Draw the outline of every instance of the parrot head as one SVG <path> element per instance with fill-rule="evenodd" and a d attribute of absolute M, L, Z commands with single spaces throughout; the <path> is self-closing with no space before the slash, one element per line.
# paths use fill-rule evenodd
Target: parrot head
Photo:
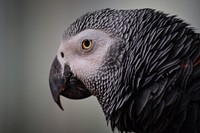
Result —
<path fill-rule="evenodd" d="M 121 107 L 123 104 L 130 96 L 128 88 L 122 84 L 126 84 L 123 80 L 125 79 L 123 74 L 129 75 L 129 71 L 124 73 L 126 65 L 122 62 L 124 59 L 125 50 L 128 45 L 123 45 L 128 41 L 128 37 L 129 27 L 124 25 L 121 17 L 121 11 L 106 9 L 97 11 L 88 13 L 79 18 L 74 22 L 71 25 L 64 33 L 62 38 L 61 43 L 56 56 L 54 60 L 50 70 L 49 81 L 50 87 L 53 97 L 55 101 L 61 109 L 63 109 L 60 102 L 60 95 L 72 99 L 81 99 L 86 98 L 92 95 L 97 97 L 97 99 L 101 105 L 107 119 L 109 120 L 113 111 Z M 130 16 L 125 12 L 122 18 L 129 20 Z M 133 19 L 128 22 L 131 23 Z M 135 32 L 132 29 L 131 32 Z"/>
<path fill-rule="evenodd" d="M 63 109 L 60 100 L 60 95 L 72 99 L 81 99 L 86 98 L 92 95 L 96 97 L 101 106 L 106 118 L 110 123 L 113 130 L 116 128 L 122 132 L 128 132 L 132 131 L 139 132 L 163 132 L 172 119 L 174 114 L 174 109 L 182 109 L 177 107 L 180 96 L 179 90 L 185 87 L 188 78 L 180 78 L 180 76 L 188 75 L 192 62 L 196 60 L 199 55 L 198 49 L 194 50 L 199 41 L 199 35 L 194 33 L 192 28 L 187 28 L 188 25 L 174 16 L 169 16 L 161 12 L 157 12 L 153 9 L 125 10 L 103 9 L 96 11 L 87 13 L 76 20 L 70 26 L 64 33 L 59 47 L 57 53 L 50 70 L 49 81 L 51 91 L 55 101 L 61 109 Z"/>
<path fill-rule="evenodd" d="M 51 67 L 49 79 L 50 88 L 55 101 L 61 109 L 63 109 L 60 102 L 60 95 L 72 99 L 81 99 L 86 98 L 92 95 L 96 97 L 101 106 L 106 118 L 111 124 L 112 130 L 116 127 L 121 131 L 134 131 L 135 127 L 129 124 L 132 120 L 135 112 L 133 108 L 137 108 L 135 98 L 143 80 L 141 75 L 145 75 L 143 69 L 145 66 L 141 53 L 145 55 L 145 51 L 141 52 L 138 44 L 135 43 L 145 38 L 142 38 L 143 34 L 138 34 L 142 28 L 137 25 L 146 26 L 141 24 L 137 21 L 141 21 L 141 15 L 144 19 L 149 15 L 144 15 L 146 14 L 154 12 L 154 10 L 146 9 L 142 12 L 139 10 L 118 10 L 105 9 L 87 13 L 73 22 L 70 26 L 64 33 L 55 58 Z M 142 100 L 142 104 L 138 106 L 139 113 L 146 103 L 146 100 Z M 148 32 L 144 30 L 142 33 Z"/>
<path fill-rule="evenodd" d="M 61 109 L 63 109 L 60 102 L 60 95 L 64 96 L 71 99 L 81 99 L 86 98 L 92 95 L 102 97 L 103 89 L 105 82 L 101 82 L 104 81 L 109 80 L 109 78 L 106 74 L 109 69 L 106 65 L 109 63 L 115 63 L 110 60 L 108 63 L 109 58 L 106 59 L 106 56 L 110 56 L 107 53 L 110 49 L 112 45 L 116 43 L 115 39 L 111 37 L 105 32 L 98 30 L 88 29 L 81 32 L 76 35 L 71 37 L 66 37 L 69 36 L 65 34 L 62 40 L 56 56 L 51 67 L 49 79 L 50 86 L 53 97 L 55 101 Z M 116 68 L 112 68 L 112 71 L 115 71 Z M 114 74 L 110 71 L 111 76 Z M 102 75 L 103 73 L 106 77 L 106 78 Z"/>

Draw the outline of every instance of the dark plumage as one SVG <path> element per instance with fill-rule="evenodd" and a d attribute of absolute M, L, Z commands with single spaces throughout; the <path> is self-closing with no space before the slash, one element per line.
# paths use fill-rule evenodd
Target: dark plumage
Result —
<path fill-rule="evenodd" d="M 118 10 L 104 9 L 98 11 L 87 13 L 75 21 L 66 31 L 63 36 L 63 40 L 69 40 L 83 31 L 89 29 L 99 30 L 105 32 L 111 38 L 115 40 L 103 57 L 102 65 L 93 73 L 87 75 L 87 78 L 79 76 L 73 69 L 71 78 L 76 78 L 81 83 L 82 87 L 75 87 L 69 81 L 69 75 L 67 78 L 68 81 L 59 84 L 66 86 L 61 90 L 58 84 L 55 80 L 57 81 L 60 70 L 56 73 L 54 69 L 62 69 L 55 67 L 56 63 L 53 63 L 50 75 L 50 85 L 56 101 L 60 106 L 59 98 L 59 94 L 67 97 L 76 99 L 80 94 L 80 98 L 84 98 L 94 94 L 101 105 L 107 119 L 110 123 L 113 130 L 116 128 L 122 132 L 151 133 L 200 133 L 200 35 L 180 19 L 175 16 L 170 16 L 162 12 L 159 12 L 152 9 L 128 10 Z M 73 94 L 69 96 L 68 88 L 75 88 Z M 70 63 L 62 64 L 69 65 Z M 78 94 L 76 96 L 76 89 Z"/>

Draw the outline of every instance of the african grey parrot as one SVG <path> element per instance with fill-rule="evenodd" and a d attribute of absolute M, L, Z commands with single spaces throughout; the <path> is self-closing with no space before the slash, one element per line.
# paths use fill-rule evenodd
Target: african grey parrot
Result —
<path fill-rule="evenodd" d="M 73 22 L 69 28 L 64 32 L 59 49 L 51 67 L 49 78 L 49 83 L 53 97 L 56 103 L 62 108 L 59 95 L 72 99 L 81 99 L 86 98 L 92 95 L 96 97 L 101 106 L 107 120 L 110 124 L 113 131 L 116 127 L 120 132 L 151 133 L 200 133 L 200 34 L 196 33 L 189 25 L 178 18 L 153 9 L 145 8 L 147 9 L 124 10 L 104 9 L 87 13 Z"/>

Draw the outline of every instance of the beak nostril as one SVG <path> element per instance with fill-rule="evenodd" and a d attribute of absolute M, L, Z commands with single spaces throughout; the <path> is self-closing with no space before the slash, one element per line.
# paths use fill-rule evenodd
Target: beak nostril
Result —
<path fill-rule="evenodd" d="M 61 52 L 61 57 L 64 58 L 64 54 L 65 53 Z"/>

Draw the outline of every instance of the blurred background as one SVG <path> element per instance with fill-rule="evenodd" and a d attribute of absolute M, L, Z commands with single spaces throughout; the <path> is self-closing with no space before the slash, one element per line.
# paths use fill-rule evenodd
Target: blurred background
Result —
<path fill-rule="evenodd" d="M 83 133 L 110 133 L 112 132 L 105 119 L 102 110 L 95 97 L 92 97 L 79 101 L 62 98 L 61 100 L 65 111 L 61 111 L 54 102 L 49 89 L 48 78 L 50 67 L 56 53 L 63 32 L 70 24 L 74 20 L 78 17 L 89 11 L 105 8 L 130 9 L 149 7 L 172 14 L 176 14 L 194 27 L 198 33 L 200 30 L 200 7 L 199 9 L 200 1 L 198 0 L 143 0 L 75 0 L 0 0 L 0 133 Z"/>

